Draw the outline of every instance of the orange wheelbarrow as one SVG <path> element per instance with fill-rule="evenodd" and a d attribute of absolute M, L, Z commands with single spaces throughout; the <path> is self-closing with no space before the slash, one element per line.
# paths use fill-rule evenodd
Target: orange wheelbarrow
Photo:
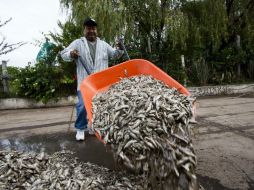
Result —
<path fill-rule="evenodd" d="M 90 75 L 83 80 L 80 88 L 84 102 L 87 113 L 88 118 L 89 126 L 91 126 L 92 118 L 92 100 L 95 95 L 100 92 L 105 91 L 113 84 L 117 82 L 122 78 L 127 77 L 131 77 L 137 75 L 150 75 L 157 79 L 162 81 L 170 87 L 174 87 L 181 93 L 187 96 L 190 95 L 189 91 L 180 84 L 166 73 L 147 60 L 139 59 L 134 59 L 122 63 L 104 70 Z M 95 130 L 95 133 L 98 139 L 103 142 L 103 141 L 99 134 Z"/>

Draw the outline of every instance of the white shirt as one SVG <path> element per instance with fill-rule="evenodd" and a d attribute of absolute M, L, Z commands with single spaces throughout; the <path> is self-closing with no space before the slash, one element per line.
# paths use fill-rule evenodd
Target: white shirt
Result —
<path fill-rule="evenodd" d="M 96 46 L 95 59 L 94 64 L 91 56 L 90 53 L 87 40 L 84 36 L 79 39 L 77 39 L 72 42 L 69 46 L 62 51 L 61 52 L 61 57 L 66 61 L 70 61 L 74 60 L 70 57 L 70 52 L 74 50 L 74 49 L 78 50 L 80 56 L 75 60 L 76 64 L 77 80 L 77 90 L 80 90 L 80 85 L 84 78 L 90 74 L 93 73 L 103 70 L 107 68 L 108 68 L 108 59 L 111 58 L 117 58 L 122 56 L 124 52 L 121 50 L 117 50 L 113 48 L 107 43 L 104 41 L 97 38 L 96 42 Z"/>

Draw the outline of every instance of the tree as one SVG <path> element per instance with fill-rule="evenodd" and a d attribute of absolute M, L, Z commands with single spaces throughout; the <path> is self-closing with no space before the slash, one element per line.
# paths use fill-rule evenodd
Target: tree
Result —
<path fill-rule="evenodd" d="M 83 22 L 85 18 L 89 16 L 95 19 L 100 27 L 99 27 L 98 31 L 100 36 L 101 36 L 107 41 L 114 41 L 114 37 L 120 33 L 124 23 L 123 22 L 123 8 L 121 1 L 117 0 L 78 0 L 74 1 L 66 0 L 60 0 L 61 5 L 65 8 L 70 9 L 71 9 L 71 14 L 70 19 L 69 21 L 74 23 L 75 25 L 79 27 L 83 25 Z"/>
<path fill-rule="evenodd" d="M 209 83 L 229 82 L 233 82 L 237 80 L 237 66 L 245 64 L 253 60 L 254 23 L 253 19 L 254 9 L 254 1 L 250 0 L 149 0 L 145 1 L 141 0 L 78 0 L 73 1 L 67 0 L 60 0 L 63 7 L 71 10 L 71 16 L 68 22 L 71 22 L 76 29 L 82 31 L 82 21 L 86 16 L 90 16 L 96 19 L 99 24 L 99 32 L 108 42 L 113 43 L 115 37 L 119 35 L 124 35 L 127 48 L 131 58 L 143 58 L 151 61 L 178 80 L 181 80 L 184 72 L 181 66 L 180 56 L 184 53 L 186 60 L 186 66 L 189 78 L 191 83 L 203 83 L 197 79 L 197 73 L 193 72 L 193 64 L 202 61 L 203 67 L 196 65 L 195 70 L 199 69 L 199 72 L 208 74 L 207 78 Z M 237 36 L 240 36 L 241 42 L 241 49 L 237 48 L 236 43 Z M 245 77 L 247 72 L 243 70 L 243 74 Z M 65 34 L 69 33 L 67 31 L 65 27 Z M 202 68 L 207 70 L 202 72 Z"/>
<path fill-rule="evenodd" d="M 165 0 L 161 1 L 149 0 L 145 2 L 141 0 L 132 0 L 128 1 L 124 0 L 92 0 L 78 0 L 74 1 L 64 0 L 59 0 L 64 7 L 70 9 L 71 13 L 70 22 L 77 26 L 82 25 L 82 22 L 85 17 L 90 16 L 97 20 L 99 27 L 98 26 L 99 33 L 107 41 L 112 44 L 117 36 L 122 35 L 125 37 L 125 42 L 127 45 L 127 50 L 132 58 L 136 57 L 143 58 L 150 60 L 167 71 L 171 70 L 169 62 L 175 63 L 176 56 L 180 64 L 180 53 L 167 55 L 172 49 L 179 48 L 183 50 L 185 46 L 185 40 L 188 34 L 185 20 L 187 20 L 180 10 L 180 1 Z"/>

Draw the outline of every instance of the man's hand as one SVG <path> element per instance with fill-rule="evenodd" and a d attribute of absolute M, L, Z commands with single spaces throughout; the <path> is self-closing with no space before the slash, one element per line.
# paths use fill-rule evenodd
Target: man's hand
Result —
<path fill-rule="evenodd" d="M 124 50 L 123 46 L 122 45 L 122 44 L 118 38 L 115 42 L 117 49 L 122 50 Z"/>
<path fill-rule="evenodd" d="M 74 49 L 74 50 L 70 52 L 70 57 L 74 59 L 77 59 L 79 57 L 79 53 L 78 50 Z"/>

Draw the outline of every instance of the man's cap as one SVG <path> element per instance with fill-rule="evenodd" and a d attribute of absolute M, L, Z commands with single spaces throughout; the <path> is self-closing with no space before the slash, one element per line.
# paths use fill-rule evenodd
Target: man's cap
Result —
<path fill-rule="evenodd" d="M 82 25 L 87 26 L 97 26 L 97 24 L 95 20 L 89 17 L 84 20 L 84 24 Z"/>

